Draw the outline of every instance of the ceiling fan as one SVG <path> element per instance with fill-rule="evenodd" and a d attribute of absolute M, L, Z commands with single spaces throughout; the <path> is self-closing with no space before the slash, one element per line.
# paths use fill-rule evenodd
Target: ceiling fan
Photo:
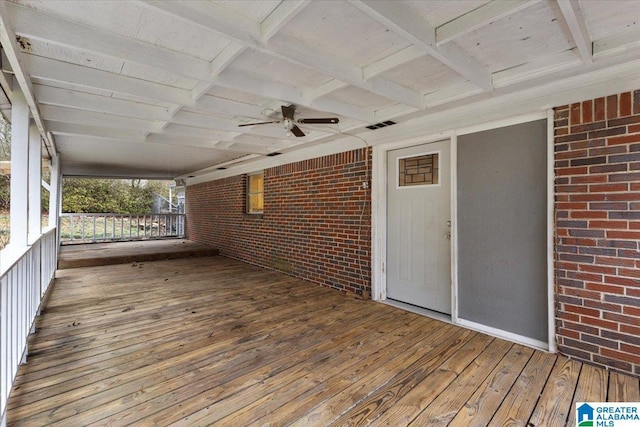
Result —
<path fill-rule="evenodd" d="M 294 119 L 295 107 L 294 105 L 286 106 L 281 106 L 283 119 L 281 120 L 242 124 L 238 125 L 239 127 L 278 123 L 283 123 L 288 136 L 292 134 L 298 137 L 304 137 L 305 133 L 298 127 L 296 123 L 303 124 L 332 124 L 340 122 L 338 118 L 304 118 L 296 120 Z"/>

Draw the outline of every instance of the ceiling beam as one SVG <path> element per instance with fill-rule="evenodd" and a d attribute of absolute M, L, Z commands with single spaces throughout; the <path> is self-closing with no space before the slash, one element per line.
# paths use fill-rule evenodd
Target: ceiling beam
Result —
<path fill-rule="evenodd" d="M 640 29 L 636 29 L 616 34 L 597 40 L 593 41 L 593 53 L 594 57 L 598 57 L 607 56 L 615 54 L 620 54 L 626 52 L 630 52 L 640 47 Z"/>
<path fill-rule="evenodd" d="M 582 59 L 585 64 L 591 64 L 593 61 L 593 54 L 592 41 L 587 29 L 585 20 L 577 0 L 557 0 L 560 9 L 565 21 L 568 26 L 574 41 Z"/>
<path fill-rule="evenodd" d="M 396 2 L 389 2 L 369 0 L 350 0 L 351 3 L 369 16 L 396 33 L 452 69 L 486 91 L 493 90 L 491 75 L 482 65 L 456 45 L 451 42 L 437 47 L 436 40 L 436 29 L 426 21 L 418 17 L 413 13 Z"/>
<path fill-rule="evenodd" d="M 340 80 L 333 79 L 313 89 L 308 90 L 304 91 L 303 96 L 307 99 L 311 100 L 315 100 L 331 93 L 335 91 L 343 88 L 348 87 L 348 84 Z"/>
<path fill-rule="evenodd" d="M 239 43 L 232 41 L 214 58 L 210 65 L 210 70 L 211 78 L 214 79 L 248 48 L 247 47 Z M 192 90 L 192 100 L 197 101 L 216 85 L 214 81 L 200 81 Z"/>
<path fill-rule="evenodd" d="M 103 126 L 125 129 L 130 129 L 149 132 L 161 130 L 160 126 L 161 122 L 110 114 L 49 105 L 41 105 L 41 109 L 42 117 L 46 120 L 105 127 Z"/>
<path fill-rule="evenodd" d="M 436 28 L 436 44 L 441 45 L 465 34 L 469 33 L 498 20 L 507 17 L 527 8 L 536 3 L 540 3 L 540 0 L 494 0 L 467 13 Z"/>
<path fill-rule="evenodd" d="M 82 87 L 93 88 L 115 93 L 137 97 L 143 102 L 150 103 L 165 103 L 182 105 L 195 111 L 221 113 L 233 116 L 242 116 L 256 118 L 261 118 L 262 107 L 222 98 L 205 95 L 197 103 L 192 100 L 190 91 L 130 77 L 37 56 L 33 55 L 24 55 L 23 61 L 31 76 L 45 81 L 56 82 Z"/>
<path fill-rule="evenodd" d="M 201 5 L 197 3 L 184 3 L 168 1 L 143 0 L 145 4 L 169 14 L 180 18 L 214 32 L 225 38 L 241 43 L 260 52 L 307 68 L 321 72 L 333 78 L 341 80 L 355 86 L 375 93 L 395 101 L 404 103 L 419 108 L 423 108 L 421 94 L 413 91 L 394 82 L 383 79 L 376 82 L 367 81 L 363 77 L 362 68 L 356 64 L 349 63 L 317 50 L 309 51 L 308 45 L 293 38 L 282 35 L 277 40 L 263 41 L 260 26 L 257 24 L 214 4 Z"/>
<path fill-rule="evenodd" d="M 12 3 L 7 8 L 14 26 L 16 34 L 22 36 L 73 49 L 91 52 L 168 71 L 174 74 L 198 80 L 207 80 L 210 76 L 211 63 L 188 55 L 162 48 L 153 44 L 145 42 L 102 29 L 94 25 L 89 25 L 42 13 L 32 8 Z"/>
<path fill-rule="evenodd" d="M 238 70 L 234 70 L 231 72 L 226 72 L 220 75 L 217 80 L 218 85 L 224 87 L 251 93 L 268 98 L 285 100 L 295 104 L 330 113 L 333 113 L 361 121 L 373 123 L 373 112 L 339 101 L 331 99 L 307 99 L 302 92 L 292 86 L 271 81 L 263 80 Z"/>
<path fill-rule="evenodd" d="M 311 3 L 311 0 L 297 0 L 293 1 L 285 1 L 279 4 L 260 24 L 261 39 L 263 43 L 267 42 L 298 14 Z"/>
<path fill-rule="evenodd" d="M 25 72 L 24 67 L 22 63 L 21 52 L 17 44 L 16 35 L 9 21 L 9 15 L 7 11 L 7 2 L 1 0 L 0 5 L 0 43 L 11 65 L 12 70 L 20 88 L 23 93 L 40 134 L 45 143 L 45 147 L 50 158 L 57 158 L 57 150 L 54 141 L 47 132 L 42 118 L 38 109 L 36 100 L 33 94 L 32 83 L 28 73 Z"/>
<path fill-rule="evenodd" d="M 81 135 L 90 136 L 113 139 L 117 139 L 144 142 L 144 131 L 121 128 L 107 127 L 74 123 L 52 120 L 45 120 L 48 130 L 55 135 Z"/>
<path fill-rule="evenodd" d="M 374 93 L 394 101 L 403 103 L 419 109 L 423 109 L 422 94 L 385 78 L 373 76 L 369 80 L 364 80 L 362 67 L 309 48 L 308 44 L 294 38 L 281 36 L 267 45 L 270 55 L 275 55 L 280 58 L 317 71 L 354 86 Z"/>
<path fill-rule="evenodd" d="M 31 76 L 44 80 L 61 82 L 74 85 L 100 89 L 116 93 L 127 94 L 137 97 L 143 100 L 154 102 L 162 102 L 174 104 L 192 104 L 190 91 L 118 74 L 33 55 L 24 55 L 23 63 Z"/>
<path fill-rule="evenodd" d="M 267 145 L 282 148 L 292 144 L 284 136 L 284 130 L 278 126 L 238 127 L 237 123 L 233 121 L 190 112 L 180 112 L 168 121 L 165 109 L 148 105 L 96 95 L 39 85 L 35 85 L 35 93 L 38 98 L 46 122 L 55 124 L 54 133 L 60 133 L 62 125 L 66 131 L 73 126 L 87 125 L 100 136 L 119 137 L 125 135 L 133 135 L 144 138 L 145 134 L 154 132 L 162 134 L 233 141 L 243 135 L 263 141 L 268 141 Z M 309 133 L 305 139 L 307 141 L 327 136 L 321 132 L 315 131 Z M 111 125 L 115 131 L 111 132 L 102 125 Z"/>
<path fill-rule="evenodd" d="M 386 71 L 425 56 L 426 52 L 422 49 L 414 45 L 411 45 L 406 48 L 392 54 L 363 68 L 363 75 L 365 79 L 370 79 Z"/>
<path fill-rule="evenodd" d="M 33 87 L 35 96 L 39 103 L 63 107 L 67 107 L 103 113 L 119 115 L 141 119 L 163 121 L 169 119 L 166 108 L 161 106 L 148 104 L 120 99 L 113 97 L 102 96 L 88 93 L 38 84 L 34 84 Z"/>

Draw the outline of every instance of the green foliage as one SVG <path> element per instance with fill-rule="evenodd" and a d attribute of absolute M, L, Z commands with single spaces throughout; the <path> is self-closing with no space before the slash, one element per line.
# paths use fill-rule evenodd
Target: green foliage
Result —
<path fill-rule="evenodd" d="M 11 146 L 11 127 L 9 123 L 5 121 L 3 117 L 0 114 L 0 161 L 6 161 L 10 160 Z M 0 174 L 0 212 L 8 211 L 9 207 L 10 187 L 10 179 L 9 175 Z"/>
<path fill-rule="evenodd" d="M 0 114 L 0 160 L 7 161 L 5 160 L 10 160 L 11 152 L 11 126 Z"/>
<path fill-rule="evenodd" d="M 154 190 L 158 189 L 164 185 L 159 182 L 149 182 L 138 180 L 79 179 L 64 179 L 62 193 L 62 212 L 81 213 L 127 213 L 138 214 L 151 213 L 152 209 Z"/>

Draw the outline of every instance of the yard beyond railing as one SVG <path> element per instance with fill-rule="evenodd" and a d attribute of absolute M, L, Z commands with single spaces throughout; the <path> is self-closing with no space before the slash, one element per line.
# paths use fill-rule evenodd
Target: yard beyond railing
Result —
<path fill-rule="evenodd" d="M 63 213 L 60 217 L 60 242 L 87 242 L 155 239 L 173 237 L 180 238 L 184 237 L 185 229 L 185 215 L 181 213 L 158 213 L 137 215 L 133 214 L 93 213 Z"/>

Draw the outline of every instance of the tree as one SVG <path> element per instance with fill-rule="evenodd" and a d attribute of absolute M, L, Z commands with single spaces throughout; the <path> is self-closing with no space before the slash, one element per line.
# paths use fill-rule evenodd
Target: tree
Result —
<path fill-rule="evenodd" d="M 63 212 L 78 213 L 106 213 L 139 214 L 152 213 L 154 193 L 163 194 L 168 192 L 168 181 L 155 181 L 137 180 L 73 178 L 63 180 L 62 196 L 62 205 Z"/>
<path fill-rule="evenodd" d="M 9 161 L 11 158 L 11 126 L 0 114 L 0 161 Z M 10 176 L 5 174 L 0 174 L 0 212 L 7 212 L 9 209 L 10 185 Z"/>

